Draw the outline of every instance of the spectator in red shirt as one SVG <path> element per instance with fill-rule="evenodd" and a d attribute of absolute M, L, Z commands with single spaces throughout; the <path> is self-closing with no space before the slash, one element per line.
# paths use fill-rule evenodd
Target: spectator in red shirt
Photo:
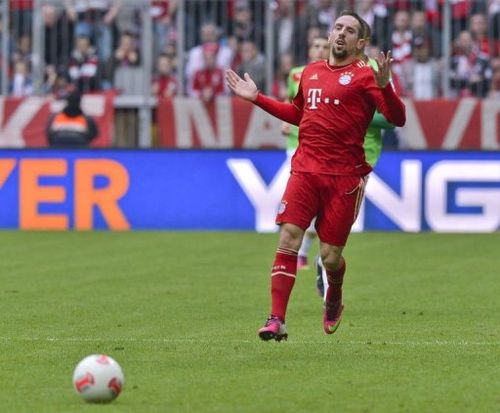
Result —
<path fill-rule="evenodd" d="M 204 68 L 197 71 L 193 77 L 192 96 L 201 98 L 206 104 L 212 101 L 216 98 L 214 97 L 226 94 L 224 83 L 224 73 L 222 69 L 216 65 L 216 60 L 219 47 L 218 43 L 211 42 L 203 45 L 203 50 Z"/>
<path fill-rule="evenodd" d="M 216 65 L 222 69 L 230 68 L 233 58 L 233 50 L 227 46 L 220 43 L 220 30 L 213 22 L 207 22 L 201 26 L 200 30 L 201 44 L 194 47 L 189 50 L 185 69 L 188 82 L 188 93 L 191 94 L 192 81 L 196 72 L 203 68 L 204 56 L 204 45 L 208 43 L 216 43 L 218 46 L 216 57 Z"/>
<path fill-rule="evenodd" d="M 153 79 L 152 86 L 152 95 L 159 97 L 171 98 L 176 94 L 177 90 L 177 83 L 176 78 L 173 72 L 173 65 L 172 58 L 165 54 L 161 54 L 157 59 L 157 63 L 156 68 L 157 72 Z"/>

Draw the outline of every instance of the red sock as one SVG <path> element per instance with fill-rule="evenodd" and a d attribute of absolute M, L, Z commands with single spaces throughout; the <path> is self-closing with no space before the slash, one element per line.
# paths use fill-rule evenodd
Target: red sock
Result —
<path fill-rule="evenodd" d="M 346 269 L 346 264 L 345 259 L 341 256 L 339 264 L 336 270 L 332 272 L 327 271 L 327 275 L 329 287 L 327 293 L 326 300 L 335 302 L 342 299 L 342 288 L 343 280 Z"/>
<path fill-rule="evenodd" d="M 279 318 L 284 321 L 288 302 L 294 284 L 297 271 L 297 253 L 298 252 L 282 248 L 278 248 L 272 270 L 271 277 L 271 285 L 272 305 L 271 314 Z"/>

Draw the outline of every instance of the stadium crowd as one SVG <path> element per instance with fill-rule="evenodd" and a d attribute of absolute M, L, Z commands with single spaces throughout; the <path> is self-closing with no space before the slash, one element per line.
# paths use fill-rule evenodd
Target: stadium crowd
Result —
<path fill-rule="evenodd" d="M 271 4 L 274 8 L 275 72 L 272 94 L 281 99 L 286 99 L 286 80 L 291 68 L 306 63 L 308 44 L 317 34 L 327 33 L 336 16 L 344 9 L 353 9 L 373 27 L 373 43 L 368 53 L 374 55 L 380 50 L 392 49 L 394 78 L 401 95 L 421 99 L 431 99 L 443 96 L 441 77 L 445 70 L 449 72 L 451 97 L 500 97 L 500 0 L 451 1 L 451 45 L 442 45 L 443 0 L 277 0 Z M 223 82 L 223 71 L 232 67 L 238 74 L 249 73 L 261 89 L 265 83 L 265 7 L 269 2 L 254 0 L 189 1 L 185 3 L 185 72 L 183 85 L 178 84 L 177 71 L 179 67 L 176 42 L 179 37 L 177 24 L 178 0 L 152 0 L 150 10 L 153 26 L 154 71 L 151 90 L 155 96 L 171 97 L 180 93 L 210 101 L 216 96 L 230 94 Z M 115 88 L 117 73 L 126 68 L 141 67 L 140 39 L 142 31 L 139 7 L 121 0 L 62 0 L 58 2 L 43 3 L 42 10 L 44 33 L 44 92 L 60 98 L 76 87 L 81 93 Z M 32 69 L 34 60 L 32 43 L 33 0 L 9 0 L 10 28 L 0 27 L 0 34 L 9 34 L 9 95 L 28 96 L 33 93 Z M 443 52 L 450 51 L 450 67 L 444 67 Z"/>

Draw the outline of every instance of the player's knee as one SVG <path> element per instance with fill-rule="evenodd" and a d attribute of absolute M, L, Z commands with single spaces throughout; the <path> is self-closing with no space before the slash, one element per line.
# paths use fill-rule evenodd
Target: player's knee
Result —
<path fill-rule="evenodd" d="M 322 261 L 324 266 L 327 271 L 335 271 L 339 265 L 341 257 L 342 250 L 334 249 L 336 248 L 332 248 L 322 252 Z"/>
<path fill-rule="evenodd" d="M 297 251 L 300 247 L 304 233 L 304 231 L 298 227 L 287 224 L 283 224 L 280 230 L 280 234 L 279 245 L 282 249 L 283 248 L 291 249 Z"/>

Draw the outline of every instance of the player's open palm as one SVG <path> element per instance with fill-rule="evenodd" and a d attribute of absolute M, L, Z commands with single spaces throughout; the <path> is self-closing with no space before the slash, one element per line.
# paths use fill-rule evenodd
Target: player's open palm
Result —
<path fill-rule="evenodd" d="M 255 83 L 247 73 L 244 74 L 244 79 L 243 79 L 231 69 L 227 69 L 226 72 L 226 81 L 230 89 L 238 96 L 247 100 L 255 101 L 259 92 Z"/>
<path fill-rule="evenodd" d="M 379 53 L 381 54 L 377 57 L 378 71 L 377 71 L 372 68 L 377 85 L 381 88 L 383 88 L 390 82 L 391 74 L 391 61 L 392 63 L 391 51 L 388 51 L 385 56 L 383 52 Z"/>

